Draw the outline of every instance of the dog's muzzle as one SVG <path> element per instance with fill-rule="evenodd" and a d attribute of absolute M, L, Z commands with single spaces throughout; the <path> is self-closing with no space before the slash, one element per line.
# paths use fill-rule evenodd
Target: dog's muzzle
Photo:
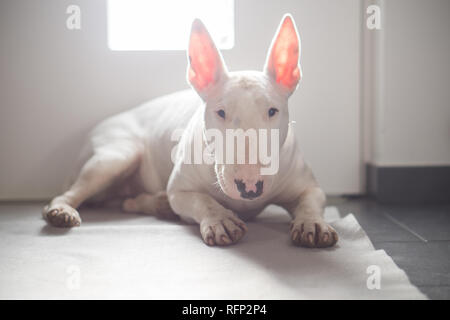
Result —
<path fill-rule="evenodd" d="M 260 196 L 262 194 L 263 190 L 263 181 L 259 180 L 255 185 L 256 187 L 256 191 L 250 190 L 251 191 L 246 191 L 246 184 L 241 180 L 239 180 L 235 179 L 234 181 L 240 194 L 240 195 L 243 199 L 247 199 L 251 200 L 256 198 Z"/>

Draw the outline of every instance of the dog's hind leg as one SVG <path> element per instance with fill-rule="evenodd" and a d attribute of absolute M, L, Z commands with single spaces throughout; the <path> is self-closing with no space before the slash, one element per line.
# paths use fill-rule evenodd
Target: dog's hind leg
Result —
<path fill-rule="evenodd" d="M 123 210 L 127 212 L 138 212 L 147 214 L 155 216 L 160 219 L 175 220 L 179 218 L 173 211 L 170 205 L 165 191 L 161 191 L 153 195 L 154 194 L 143 193 L 134 198 L 129 198 L 124 201 L 122 205 Z"/>
<path fill-rule="evenodd" d="M 61 195 L 54 198 L 43 210 L 43 216 L 49 224 L 59 227 L 72 227 L 81 225 L 81 219 L 76 209 L 84 201 L 109 187 L 116 179 L 124 177 L 133 173 L 139 165 L 141 157 L 141 153 L 139 147 L 130 142 L 126 142 L 101 147 L 94 150 L 93 154 L 85 163 L 81 169 L 79 174 L 75 181 L 66 192 Z"/>

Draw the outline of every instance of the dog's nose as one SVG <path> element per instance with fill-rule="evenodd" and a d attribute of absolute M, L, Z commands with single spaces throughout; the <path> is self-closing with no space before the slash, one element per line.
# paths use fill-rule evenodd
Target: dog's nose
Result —
<path fill-rule="evenodd" d="M 264 181 L 260 180 L 254 185 L 254 188 L 248 188 L 245 183 L 241 180 L 235 179 L 235 183 L 239 192 L 240 192 L 241 197 L 245 199 L 250 199 L 250 200 L 258 197 L 262 194 L 263 190 L 263 182 Z"/>

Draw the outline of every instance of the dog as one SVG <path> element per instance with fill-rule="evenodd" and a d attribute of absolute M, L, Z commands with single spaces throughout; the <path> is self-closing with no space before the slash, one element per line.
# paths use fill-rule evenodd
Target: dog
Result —
<path fill-rule="evenodd" d="M 54 198 L 43 210 L 43 216 L 49 224 L 59 227 L 80 227 L 81 219 L 77 209 L 83 202 L 104 202 L 114 199 L 120 199 L 123 210 L 127 212 L 138 212 L 169 219 L 178 219 L 198 223 L 203 241 L 210 246 L 224 246 L 236 243 L 243 237 L 247 230 L 245 222 L 258 214 L 270 203 L 283 207 L 292 217 L 290 237 L 295 245 L 307 247 L 329 247 L 337 244 L 338 236 L 335 230 L 323 220 L 326 198 L 309 167 L 303 160 L 289 121 L 288 99 L 295 90 L 302 76 L 300 65 L 300 40 L 292 15 L 285 14 L 272 41 L 263 71 L 251 71 L 229 72 L 221 56 L 203 23 L 197 19 L 193 22 L 187 51 L 188 57 L 187 79 L 193 90 L 188 90 L 161 97 L 105 120 L 93 130 L 81 156 L 79 168 L 64 193 Z M 260 172 L 268 166 L 258 159 L 255 163 L 231 163 L 215 162 L 190 164 L 183 160 L 187 146 L 209 129 L 215 129 L 220 133 L 237 128 L 258 130 L 265 129 L 277 131 L 279 168 L 275 174 L 265 175 Z M 175 129 L 184 129 L 178 142 L 172 138 Z M 246 142 L 244 151 L 247 159 L 249 146 Z M 208 144 L 209 139 L 202 139 L 204 146 Z"/>

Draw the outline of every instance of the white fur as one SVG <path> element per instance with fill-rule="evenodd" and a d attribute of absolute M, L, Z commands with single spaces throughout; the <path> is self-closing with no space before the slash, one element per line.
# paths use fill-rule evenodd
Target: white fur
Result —
<path fill-rule="evenodd" d="M 325 201 L 325 195 L 318 186 L 310 169 L 304 162 L 289 124 L 288 99 L 292 92 L 280 89 L 267 72 L 246 71 L 240 72 L 228 72 L 224 67 L 215 85 L 207 93 L 191 90 L 179 92 L 156 99 L 136 108 L 110 118 L 99 124 L 93 131 L 81 157 L 80 167 L 66 192 L 52 200 L 44 210 L 44 217 L 53 225 L 67 227 L 77 226 L 82 222 L 76 209 L 85 200 L 105 200 L 122 197 L 124 210 L 142 212 L 155 215 L 173 210 L 180 218 L 198 223 L 204 241 L 210 245 L 226 245 L 238 241 L 247 231 L 244 221 L 258 214 L 269 204 L 276 204 L 284 207 L 292 216 L 291 236 L 294 243 L 305 246 L 316 247 L 335 245 L 337 238 L 336 232 L 322 220 Z M 229 128 L 238 126 L 242 128 L 274 128 L 280 130 L 280 168 L 277 174 L 270 176 L 259 176 L 255 170 L 261 166 L 202 164 L 183 164 L 180 151 L 176 163 L 170 161 L 172 149 L 177 145 L 170 137 L 175 129 L 185 129 L 178 147 L 181 151 L 185 143 L 191 142 L 196 132 L 205 128 Z M 261 196 L 252 200 L 241 199 L 233 181 L 240 177 L 264 180 L 264 190 Z M 275 119 L 266 118 L 267 111 L 272 105 L 280 109 Z M 226 107 L 227 122 L 216 115 L 218 107 Z M 221 61 L 220 53 L 217 58 Z"/>

